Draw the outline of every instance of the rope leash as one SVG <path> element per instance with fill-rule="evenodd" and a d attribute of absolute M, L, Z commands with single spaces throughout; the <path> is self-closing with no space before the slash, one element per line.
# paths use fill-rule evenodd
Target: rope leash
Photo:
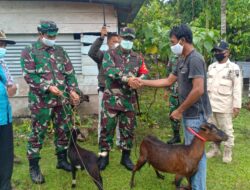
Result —
<path fill-rule="evenodd" d="M 70 132 L 71 137 L 69 138 L 69 142 L 72 137 L 72 141 L 77 152 L 78 157 L 81 162 L 81 163 L 84 167 L 86 169 L 87 173 L 91 178 L 94 181 L 100 186 L 102 190 L 104 190 L 102 186 L 103 185 L 98 182 L 100 181 L 98 181 L 92 177 L 83 161 L 79 151 L 76 145 L 76 142 L 74 142 L 71 130 L 69 130 Z M 73 124 L 72 121 L 70 121 L 74 129 L 75 125 L 76 112 L 76 107 L 72 109 L 72 106 L 69 110 L 71 111 L 71 115 L 74 116 L 70 119 L 73 120 Z M 68 99 L 66 100 L 70 102 L 70 99 L 69 101 L 67 96 L 66 98 L 63 94 L 61 97 L 61 98 Z M 63 110 L 65 113 L 66 116 L 67 114 L 67 113 L 65 109 L 64 105 L 62 105 L 63 109 Z M 81 121 L 80 119 L 80 124 L 79 124 L 81 127 L 82 123 L 81 125 Z M 80 104 L 80 100 L 79 103 L 77 106 L 81 105 Z M 68 94 L 70 93 L 64 92 Z M 67 105 L 70 106 L 72 105 Z"/>

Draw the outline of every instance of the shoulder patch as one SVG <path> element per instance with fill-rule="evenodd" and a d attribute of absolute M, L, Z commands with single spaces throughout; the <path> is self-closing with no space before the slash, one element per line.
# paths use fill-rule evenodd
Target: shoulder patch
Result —
<path fill-rule="evenodd" d="M 235 70 L 235 74 L 237 78 L 238 76 L 239 78 L 240 72 L 239 70 Z"/>

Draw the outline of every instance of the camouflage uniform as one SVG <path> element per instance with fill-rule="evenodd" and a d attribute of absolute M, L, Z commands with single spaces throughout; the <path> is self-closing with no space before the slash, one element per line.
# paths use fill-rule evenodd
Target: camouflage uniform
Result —
<path fill-rule="evenodd" d="M 170 116 L 172 112 L 176 110 L 179 106 L 180 105 L 178 97 L 178 84 L 176 81 L 172 86 L 166 89 L 170 91 L 169 98 L 169 116 Z M 174 56 L 172 57 L 171 57 L 169 62 L 167 66 L 167 76 L 175 69 L 177 62 L 178 57 Z M 174 136 L 179 136 L 180 125 L 180 121 L 174 120 L 170 118 L 171 126 L 174 133 Z M 170 142 L 171 140 L 167 142 L 171 144 L 173 144 Z"/>
<path fill-rule="evenodd" d="M 99 148 L 101 152 L 109 151 L 113 145 L 113 140 L 114 132 L 117 122 L 119 121 L 119 126 L 121 138 L 120 141 L 121 148 L 124 150 L 130 150 L 132 147 L 132 143 L 134 135 L 134 128 L 136 127 L 135 108 L 134 106 L 136 102 L 135 91 L 128 86 L 127 82 L 129 77 L 137 77 L 143 74 L 147 74 L 147 70 L 145 64 L 140 56 L 136 53 L 132 51 L 126 54 L 122 50 L 120 46 L 113 50 L 110 50 L 104 54 L 103 65 L 105 76 L 105 87 L 103 98 L 103 109 L 101 113 L 101 134 L 100 139 Z"/>
<path fill-rule="evenodd" d="M 57 154 L 67 149 L 69 134 L 69 127 L 71 124 L 71 107 L 69 101 L 69 94 L 72 90 L 79 93 L 78 85 L 73 67 L 67 54 L 63 48 L 56 45 L 52 47 L 45 46 L 39 39 L 38 41 L 23 50 L 21 56 L 21 64 L 24 74 L 24 78 L 29 86 L 29 95 L 28 93 L 29 106 L 31 113 L 32 122 L 31 126 L 32 130 L 29 136 L 28 143 L 28 151 L 27 153 L 28 159 L 40 158 L 39 152 L 42 147 L 44 139 L 50 120 L 52 120 L 55 131 L 55 138 L 54 142 L 56 147 L 56 152 Z M 48 91 L 49 86 L 57 86 L 58 89 L 63 92 L 63 97 L 58 97 Z M 50 23 L 45 23 L 43 27 L 47 27 Z"/>
<path fill-rule="evenodd" d="M 100 50 L 100 49 L 103 44 L 104 40 L 104 38 L 100 37 L 96 39 L 96 40 L 92 45 L 88 53 L 88 54 L 97 64 L 99 73 L 98 74 L 98 97 L 99 101 L 98 112 L 98 143 L 99 141 L 101 129 L 101 116 L 102 102 L 103 94 L 105 87 L 105 78 L 103 69 L 102 64 L 104 53 L 105 52 Z M 119 146 L 120 146 L 120 132 L 118 126 L 116 129 L 116 145 Z"/>

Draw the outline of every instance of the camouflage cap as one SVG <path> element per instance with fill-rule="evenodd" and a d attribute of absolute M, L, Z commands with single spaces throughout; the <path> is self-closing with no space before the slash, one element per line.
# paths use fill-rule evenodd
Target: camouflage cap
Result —
<path fill-rule="evenodd" d="M 133 38 L 134 40 L 135 36 L 135 30 L 133 28 L 123 27 L 125 28 L 121 28 L 120 31 L 120 35 L 121 37 L 125 37 L 129 36 Z"/>
<path fill-rule="evenodd" d="M 50 36 L 54 36 L 58 34 L 58 28 L 55 22 L 51 21 L 40 21 L 40 23 L 37 28 L 39 32 L 44 33 Z"/>

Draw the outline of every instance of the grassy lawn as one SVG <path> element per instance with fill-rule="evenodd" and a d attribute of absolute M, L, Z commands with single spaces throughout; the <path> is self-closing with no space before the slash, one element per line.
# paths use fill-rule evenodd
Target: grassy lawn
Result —
<path fill-rule="evenodd" d="M 234 120 L 235 138 L 235 145 L 233 153 L 233 161 L 229 164 L 224 164 L 221 157 L 209 159 L 208 161 L 207 180 L 207 190 L 250 190 L 250 116 L 250 112 L 244 109 L 242 109 L 238 118 Z M 29 176 L 28 163 L 26 159 L 26 136 L 28 132 L 28 124 L 16 125 L 15 128 L 16 133 L 15 144 L 15 152 L 22 160 L 22 164 L 14 166 L 13 181 L 17 190 L 64 190 L 71 189 L 71 174 L 55 168 L 56 164 L 56 157 L 54 154 L 53 136 L 52 135 L 44 141 L 46 142 L 41 153 L 42 158 L 40 162 L 41 169 L 45 177 L 46 183 L 42 185 L 33 185 Z M 135 146 L 132 155 L 133 161 L 136 162 L 139 153 L 138 148 L 142 138 L 148 134 L 153 134 L 159 137 L 161 140 L 166 141 L 171 137 L 171 130 L 168 126 L 167 110 L 165 104 L 162 100 L 162 92 L 160 92 L 156 102 L 153 106 L 152 109 L 157 111 L 152 112 L 154 117 L 159 119 L 158 123 L 152 119 L 149 121 L 144 117 L 138 118 L 138 127 L 136 130 L 136 135 Z M 101 173 L 103 180 L 105 190 L 128 190 L 131 173 L 122 166 L 120 164 L 121 153 L 118 149 L 114 149 L 110 155 L 110 163 L 106 170 Z M 153 168 L 146 164 L 136 175 L 135 178 L 136 186 L 133 190 L 152 190 L 175 189 L 172 183 L 174 175 L 165 173 L 165 180 L 160 180 L 156 178 Z M 91 179 L 87 174 L 85 170 L 77 173 L 77 189 L 93 190 L 97 189 Z M 88 137 L 87 141 L 80 143 L 82 147 L 89 149 L 97 153 L 98 151 L 97 142 L 97 137 L 95 132 Z M 150 101 L 143 96 L 141 100 L 142 104 L 142 111 L 145 110 L 145 101 Z M 154 127 L 148 127 L 145 122 L 152 122 Z"/>

